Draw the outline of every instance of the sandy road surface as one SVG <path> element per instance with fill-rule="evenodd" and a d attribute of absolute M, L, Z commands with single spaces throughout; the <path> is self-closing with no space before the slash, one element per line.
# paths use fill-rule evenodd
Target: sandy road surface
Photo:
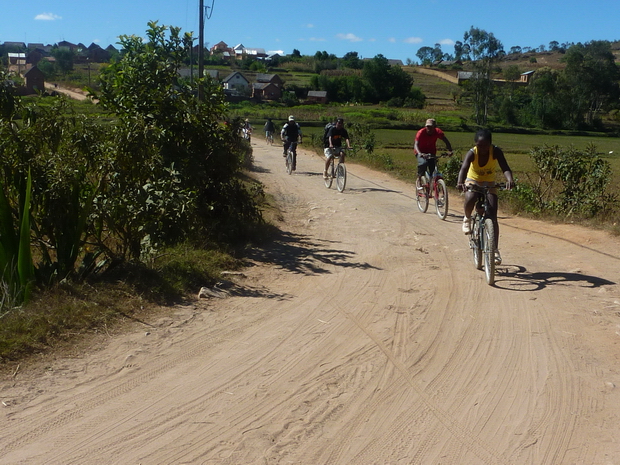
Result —
<path fill-rule="evenodd" d="M 348 186 L 344 193 L 322 186 L 320 157 L 300 153 L 297 173 L 286 176 L 279 147 L 269 148 L 255 139 L 256 172 L 283 208 L 282 234 L 271 247 L 251 251 L 252 266 L 235 279 L 229 299 L 201 300 L 109 339 L 103 347 L 79 357 L 56 360 L 43 367 L 1 381 L 0 464 L 508 464 L 570 464 L 607 465 L 620 463 L 620 246 L 618 239 L 576 227 L 557 226 L 508 217 L 501 218 L 503 259 L 495 288 L 485 284 L 483 273 L 474 270 L 460 224 L 461 199 L 454 195 L 448 221 L 416 211 L 411 186 L 350 163 Z"/>

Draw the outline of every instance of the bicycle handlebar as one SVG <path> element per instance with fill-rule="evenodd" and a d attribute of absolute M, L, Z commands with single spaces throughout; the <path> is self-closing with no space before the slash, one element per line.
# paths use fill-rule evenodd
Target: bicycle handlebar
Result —
<path fill-rule="evenodd" d="M 448 157 L 452 155 L 450 152 L 443 152 L 443 153 L 432 155 L 434 154 L 427 154 L 419 153 L 418 155 L 422 158 L 427 159 L 425 160 L 434 159 L 438 159 L 444 157 Z"/>
<path fill-rule="evenodd" d="M 483 194 L 489 190 L 495 188 L 499 189 L 500 190 L 507 190 L 507 184 L 502 182 L 503 183 L 496 183 L 492 186 L 480 186 L 473 184 L 467 185 L 465 186 L 465 190 L 478 193 Z"/>

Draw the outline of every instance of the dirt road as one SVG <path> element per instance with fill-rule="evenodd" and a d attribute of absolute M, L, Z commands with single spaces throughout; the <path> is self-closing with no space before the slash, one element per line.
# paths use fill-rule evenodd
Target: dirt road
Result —
<path fill-rule="evenodd" d="M 432 213 L 420 214 L 414 204 L 412 186 L 350 163 L 348 186 L 344 193 L 323 187 L 320 157 L 300 153 L 297 173 L 286 175 L 279 147 L 269 148 L 258 138 L 253 142 L 258 176 L 283 208 L 282 233 L 271 247 L 250 251 L 251 265 L 236 281 L 229 298 L 201 300 L 108 339 L 101 348 L 73 358 L 64 358 L 1 381 L 0 460 L 1 464 L 417 464 L 612 465 L 620 462 L 620 241 L 600 232 L 509 217 L 500 218 L 502 258 L 496 288 L 485 284 L 483 272 L 475 271 L 460 225 L 461 198 L 453 196 L 450 216 L 443 223 Z"/>

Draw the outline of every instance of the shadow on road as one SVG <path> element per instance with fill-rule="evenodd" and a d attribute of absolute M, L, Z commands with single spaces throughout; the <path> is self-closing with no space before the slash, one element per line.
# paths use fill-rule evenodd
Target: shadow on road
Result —
<path fill-rule="evenodd" d="M 495 286 L 502 289 L 516 291 L 538 291 L 551 286 L 574 286 L 588 288 L 597 288 L 606 285 L 614 285 L 616 283 L 603 278 L 572 272 L 528 272 L 525 267 L 514 265 L 496 267 L 496 275 Z"/>
<path fill-rule="evenodd" d="M 337 249 L 337 241 L 311 240 L 309 236 L 281 231 L 275 235 L 273 240 L 268 243 L 250 250 L 246 255 L 248 259 L 263 263 L 269 263 L 294 273 L 309 275 L 331 273 L 327 266 L 334 266 L 346 268 L 378 269 L 367 263 L 356 262 L 354 259 L 355 253 L 347 250 Z"/>

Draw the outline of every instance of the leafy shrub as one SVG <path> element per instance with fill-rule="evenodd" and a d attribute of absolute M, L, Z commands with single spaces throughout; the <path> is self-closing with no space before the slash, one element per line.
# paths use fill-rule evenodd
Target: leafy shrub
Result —
<path fill-rule="evenodd" d="M 589 218 L 608 210 L 610 206 L 617 205 L 618 197 L 605 191 L 611 179 L 611 169 L 609 163 L 601 158 L 597 153 L 594 145 L 590 144 L 585 150 L 578 150 L 573 147 L 563 148 L 556 146 L 535 147 L 531 152 L 531 156 L 536 165 L 537 173 L 528 176 L 530 192 L 523 196 L 522 200 L 531 199 L 534 203 L 529 209 L 535 211 L 542 211 L 549 210 L 561 215 Z"/>
<path fill-rule="evenodd" d="M 460 169 L 462 164 L 461 158 L 457 155 L 452 155 L 441 169 L 442 174 L 448 186 L 456 186 Z"/>

